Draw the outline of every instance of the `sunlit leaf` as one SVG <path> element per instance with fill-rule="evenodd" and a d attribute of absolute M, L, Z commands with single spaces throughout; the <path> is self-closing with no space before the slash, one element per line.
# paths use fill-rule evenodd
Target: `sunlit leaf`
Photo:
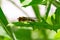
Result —
<path fill-rule="evenodd" d="M 51 18 L 52 17 L 48 16 L 46 21 L 48 24 L 53 25 L 52 20 L 51 22 Z"/>
<path fill-rule="evenodd" d="M 0 40 L 12 40 L 10 38 L 3 36 L 0 35 Z"/>
<path fill-rule="evenodd" d="M 60 40 L 60 31 L 58 32 L 57 32 L 54 38 L 56 40 Z"/>
<path fill-rule="evenodd" d="M 55 19 L 52 14 L 51 19 L 52 23 L 55 24 Z"/>

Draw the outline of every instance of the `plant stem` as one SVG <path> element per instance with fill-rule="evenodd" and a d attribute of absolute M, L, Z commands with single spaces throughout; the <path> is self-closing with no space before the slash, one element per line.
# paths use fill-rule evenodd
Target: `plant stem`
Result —
<path fill-rule="evenodd" d="M 48 17 L 51 6 L 51 1 L 49 1 L 47 0 L 47 10 L 45 14 L 46 14 L 46 20 L 47 18 Z"/>
<path fill-rule="evenodd" d="M 40 30 L 42 31 L 42 33 L 44 36 L 43 40 L 48 40 L 48 35 L 47 37 L 46 30 L 44 29 Z"/>
<path fill-rule="evenodd" d="M 33 5 L 32 7 L 38 20 L 40 22 L 41 21 L 40 16 L 39 7 L 37 5 Z"/>
<path fill-rule="evenodd" d="M 32 7 L 38 20 L 39 23 L 41 19 L 41 18 L 38 6 L 37 5 L 33 5 Z M 47 35 L 44 29 L 41 29 L 42 32 L 44 36 L 44 40 L 48 40 Z"/>

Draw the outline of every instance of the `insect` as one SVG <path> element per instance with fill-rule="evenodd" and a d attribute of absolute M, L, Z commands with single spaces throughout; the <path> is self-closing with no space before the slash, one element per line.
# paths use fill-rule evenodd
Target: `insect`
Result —
<path fill-rule="evenodd" d="M 19 16 L 18 21 L 33 21 L 34 23 L 35 20 L 29 17 L 20 17 Z"/>

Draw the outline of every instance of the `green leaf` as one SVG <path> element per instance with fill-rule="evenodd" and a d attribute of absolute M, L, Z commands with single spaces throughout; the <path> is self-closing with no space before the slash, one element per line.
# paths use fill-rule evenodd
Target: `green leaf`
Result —
<path fill-rule="evenodd" d="M 60 2 L 59 2 L 55 0 L 53 0 L 52 3 L 54 6 L 59 7 L 60 7 Z"/>
<path fill-rule="evenodd" d="M 12 40 L 10 38 L 3 36 L 0 35 L 0 40 Z"/>
<path fill-rule="evenodd" d="M 21 3 L 25 1 L 26 0 L 20 0 Z"/>
<path fill-rule="evenodd" d="M 53 26 L 53 30 L 58 31 L 56 30 L 60 29 L 60 7 L 58 7 L 55 12 L 55 22 Z"/>
<path fill-rule="evenodd" d="M 27 24 L 20 22 L 13 22 L 13 23 L 15 26 L 19 26 L 24 27 L 22 26 L 28 27 L 33 26 L 29 23 Z"/>
<path fill-rule="evenodd" d="M 7 27 L 8 22 L 5 15 L 4 14 L 1 8 L 0 9 L 0 21 L 1 25 L 9 36 L 13 39 L 14 39 L 12 32 L 11 27 Z"/>
<path fill-rule="evenodd" d="M 60 7 L 58 7 L 55 12 L 55 20 L 56 24 L 60 24 Z"/>
<path fill-rule="evenodd" d="M 42 1 L 41 5 L 45 5 L 46 7 L 47 3 L 47 0 L 43 1 Z"/>
<path fill-rule="evenodd" d="M 39 9 L 37 5 L 33 5 L 32 7 L 38 20 L 38 24 L 37 22 L 35 25 L 37 24 L 38 28 L 42 28 L 40 27 L 45 28 L 51 29 L 51 28 L 47 22 L 46 24 L 46 20 L 45 22 L 44 17 L 43 19 L 40 15 Z M 42 22 L 40 21 L 42 20 Z M 40 23 L 41 22 L 41 25 Z"/>
<path fill-rule="evenodd" d="M 32 40 L 31 35 L 31 30 L 23 29 L 18 29 L 18 30 L 14 32 L 17 39 L 20 40 Z"/>
<path fill-rule="evenodd" d="M 53 29 L 52 25 L 48 24 L 48 23 L 43 21 L 43 22 L 40 23 L 41 26 L 42 24 L 42 28 L 47 29 L 53 30 L 51 29 Z"/>
<path fill-rule="evenodd" d="M 59 33 L 58 31 L 54 37 L 55 40 L 60 40 L 60 30 Z"/>
<path fill-rule="evenodd" d="M 55 15 L 52 15 L 51 18 L 52 23 L 55 24 L 55 20 L 53 16 Z"/>
<path fill-rule="evenodd" d="M 40 23 L 41 19 L 40 16 L 39 7 L 37 5 L 33 5 L 32 7 L 38 20 Z"/>
<path fill-rule="evenodd" d="M 0 40 L 4 40 L 4 36 L 1 36 L 0 34 Z"/>
<path fill-rule="evenodd" d="M 56 11 L 55 12 L 55 17 L 51 16 L 51 21 L 53 22 L 53 26 L 52 24 L 53 27 L 53 30 L 57 32 L 58 29 L 60 29 L 60 7 L 57 7 Z"/>
<path fill-rule="evenodd" d="M 4 14 L 3 13 L 1 7 L 0 10 L 0 19 L 6 27 L 7 23 L 8 25 L 8 22 Z"/>
<path fill-rule="evenodd" d="M 60 25 L 59 24 L 55 24 L 54 26 L 53 24 L 53 30 L 57 32 L 58 29 L 60 29 Z"/>
<path fill-rule="evenodd" d="M 28 5 L 35 5 L 42 4 L 40 3 L 44 0 L 32 0 L 32 2 Z"/>
<path fill-rule="evenodd" d="M 20 22 L 14 22 L 12 23 L 16 26 L 25 27 L 32 27 L 34 29 L 39 29 L 43 28 L 52 30 L 53 29 L 52 26 L 45 22 L 40 22 L 42 23 L 38 22 L 30 22 L 29 24 L 25 24 Z M 22 26 L 22 24 L 23 24 L 23 25 Z"/>
<path fill-rule="evenodd" d="M 35 5 L 33 4 L 37 5 L 35 4 L 40 4 L 43 0 L 32 0 L 32 2 L 28 5 Z M 26 0 L 20 0 L 21 2 L 21 3 L 25 1 Z"/>
<path fill-rule="evenodd" d="M 45 4 L 46 4 L 46 0 L 45 1 L 41 0 L 33 0 L 27 5 L 23 5 L 23 7 L 31 6 L 34 5 Z M 22 2 L 20 3 L 24 2 L 24 0 L 19 0 Z"/>
<path fill-rule="evenodd" d="M 51 6 L 51 1 L 49 0 L 48 2 L 50 3 L 47 3 L 47 8 L 46 15 L 46 19 L 47 19 Z"/>
<path fill-rule="evenodd" d="M 52 21 L 51 20 L 51 16 L 48 16 L 46 22 L 51 25 L 53 25 Z"/>

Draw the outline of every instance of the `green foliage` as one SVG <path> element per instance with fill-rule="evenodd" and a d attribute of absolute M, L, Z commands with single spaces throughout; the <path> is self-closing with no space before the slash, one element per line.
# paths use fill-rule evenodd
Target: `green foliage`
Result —
<path fill-rule="evenodd" d="M 54 29 L 56 32 L 59 28 L 60 30 L 60 7 L 58 7 L 55 12 L 55 21 L 53 18 L 54 22 L 53 20 L 54 24 L 52 25 L 54 25 Z"/>
<path fill-rule="evenodd" d="M 28 27 L 33 25 L 29 24 L 29 21 L 26 25 L 24 22 L 14 22 L 12 23 L 16 26 L 21 26 L 21 27 L 25 26 Z"/>
<path fill-rule="evenodd" d="M 51 20 L 53 24 L 55 24 L 55 20 L 53 16 L 51 16 Z"/>
<path fill-rule="evenodd" d="M 3 36 L 0 35 L 0 40 L 12 40 L 10 38 Z"/>
<path fill-rule="evenodd" d="M 49 2 L 47 8 L 46 15 L 46 19 L 47 19 L 51 6 L 51 1 L 47 1 Z"/>
<path fill-rule="evenodd" d="M 21 3 L 25 1 L 26 0 L 20 0 Z"/>
<path fill-rule="evenodd" d="M 42 4 L 40 3 L 44 0 L 32 0 L 32 2 L 28 5 L 31 5 Z"/>
<path fill-rule="evenodd" d="M 55 14 L 55 18 L 56 24 L 60 24 L 60 8 L 59 6 L 56 10 Z"/>
<path fill-rule="evenodd" d="M 52 26 L 47 23 L 43 22 L 39 23 L 41 22 L 27 22 L 30 24 L 26 24 L 19 22 L 14 22 L 12 23 L 16 26 L 27 27 L 32 27 L 34 30 L 34 28 L 37 29 L 38 28 L 39 29 L 44 28 L 48 29 L 52 29 Z M 22 24 L 23 24 L 23 25 L 22 26 Z"/>
<path fill-rule="evenodd" d="M 0 19 L 6 27 L 7 23 L 8 25 L 8 22 L 4 14 L 3 13 L 1 7 L 0 10 Z"/>
<path fill-rule="evenodd" d="M 57 32 L 54 38 L 56 40 L 58 40 L 56 39 L 60 40 L 60 31 L 58 32 Z"/>
<path fill-rule="evenodd" d="M 23 29 L 19 29 L 13 32 L 15 33 L 17 39 L 20 40 L 32 40 L 31 35 L 31 30 Z"/>
<path fill-rule="evenodd" d="M 36 5 L 42 4 L 43 5 L 47 5 L 47 0 L 43 1 L 44 0 L 32 0 L 28 5 L 24 5 L 24 7 Z M 20 0 L 21 3 L 25 1 L 26 0 Z"/>
<path fill-rule="evenodd" d="M 54 6 L 59 7 L 60 7 L 60 2 L 59 2 L 55 0 L 52 1 L 52 2 Z"/>
<path fill-rule="evenodd" d="M 39 9 L 37 5 L 33 5 L 32 7 L 38 20 L 40 22 L 41 21 L 40 16 L 40 14 Z"/>
<path fill-rule="evenodd" d="M 8 35 L 12 38 L 13 38 L 13 33 L 12 35 L 11 27 L 7 27 L 8 22 L 1 8 L 0 9 L 0 22 L 2 26 Z"/>
<path fill-rule="evenodd" d="M 44 35 L 44 38 L 43 38 L 44 40 L 48 40 L 48 37 L 46 33 L 46 29 L 49 29 L 49 30 L 54 30 L 54 31 L 57 31 L 58 29 L 60 29 L 60 6 L 59 7 L 60 3 L 59 2 L 56 2 L 56 0 L 53 0 L 53 1 L 52 0 L 45 0 L 44 2 L 43 0 L 32 0 L 31 3 L 28 4 L 28 5 L 23 5 L 27 7 L 27 6 L 32 6 L 33 9 L 35 13 L 35 15 L 37 19 L 37 21 L 34 22 L 29 22 L 27 21 L 27 23 L 24 23 L 24 22 L 14 22 L 12 23 L 14 26 L 12 26 L 10 25 L 10 26 L 7 26 L 8 25 L 8 21 L 1 8 L 0 8 L 0 22 L 5 31 L 4 29 L 8 35 L 14 40 L 15 40 L 15 37 L 16 37 L 16 39 L 18 39 L 18 40 L 32 40 L 32 38 L 31 38 L 31 32 L 32 30 L 29 30 L 29 29 L 20 29 L 20 27 L 26 27 L 27 28 L 27 27 L 30 27 L 33 28 L 35 31 L 36 29 L 41 30 L 42 34 Z M 40 12 L 39 12 L 39 8 L 38 5 L 42 4 L 43 5 L 44 4 L 47 7 L 47 10 L 46 10 L 46 16 L 45 17 L 41 17 Z M 53 15 L 50 18 L 48 14 L 49 14 L 50 8 L 51 8 L 51 4 L 55 5 L 57 9 L 56 9 L 56 11 L 55 11 L 55 18 L 53 17 Z M 0 40 L 3 40 L 4 39 L 4 40 L 10 40 L 6 38 L 6 39 L 3 37 L 1 35 Z M 21 3 L 24 2 L 25 0 L 19 0 Z M 15 37 L 14 37 L 13 33 L 15 34 Z M 59 32 L 58 35 L 59 35 Z M 57 36 L 60 37 L 60 36 Z M 16 30 L 16 29 L 18 29 Z M 15 28 L 15 29 L 14 28 Z M 3 39 L 2 38 L 3 38 Z"/>
<path fill-rule="evenodd" d="M 28 5 L 32 5 L 41 4 L 41 2 L 44 0 L 32 0 L 32 2 Z M 20 0 L 21 2 L 21 3 L 25 1 L 26 0 Z"/>

